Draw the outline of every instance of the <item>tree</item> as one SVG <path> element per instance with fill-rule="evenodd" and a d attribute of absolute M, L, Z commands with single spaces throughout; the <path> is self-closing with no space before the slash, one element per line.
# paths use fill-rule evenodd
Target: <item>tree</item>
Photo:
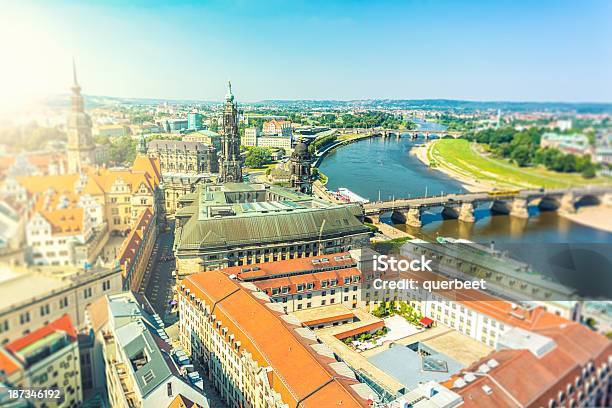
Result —
<path fill-rule="evenodd" d="M 258 147 L 254 147 L 248 151 L 245 161 L 246 166 L 254 168 L 260 168 L 272 162 L 272 158 L 270 150 L 268 148 Z"/>
<path fill-rule="evenodd" d="M 589 179 L 593 178 L 596 176 L 596 172 L 593 165 L 587 167 L 582 170 L 581 174 L 583 178 Z"/>
<path fill-rule="evenodd" d="M 532 149 L 528 146 L 520 145 L 513 150 L 511 154 L 511 158 L 518 166 L 523 167 L 527 166 L 531 164 L 532 158 Z"/>

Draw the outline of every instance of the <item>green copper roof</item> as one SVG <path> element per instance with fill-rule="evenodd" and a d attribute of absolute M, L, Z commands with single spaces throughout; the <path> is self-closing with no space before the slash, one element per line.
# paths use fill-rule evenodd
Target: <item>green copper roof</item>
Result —
<path fill-rule="evenodd" d="M 330 235 L 368 232 L 367 228 L 361 224 L 355 216 L 354 211 L 350 206 L 339 206 L 334 208 L 304 209 L 291 212 L 266 213 L 252 214 L 248 216 L 234 216 L 197 220 L 193 218 L 187 222 L 180 232 L 180 238 L 179 250 L 183 249 L 244 244 L 259 244 L 263 245 L 279 241 L 307 239 L 320 235 L 325 238 Z"/>

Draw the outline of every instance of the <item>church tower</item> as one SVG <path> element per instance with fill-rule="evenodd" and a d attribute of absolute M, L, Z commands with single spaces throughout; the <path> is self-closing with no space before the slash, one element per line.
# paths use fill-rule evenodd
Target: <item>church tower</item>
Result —
<path fill-rule="evenodd" d="M 312 186 L 311 167 L 312 159 L 307 146 L 302 140 L 295 147 L 290 160 L 290 186 L 297 191 L 307 194 L 312 194 Z"/>
<path fill-rule="evenodd" d="M 242 164 L 240 154 L 240 136 L 238 126 L 238 113 L 237 104 L 234 99 L 231 88 L 231 83 L 228 81 L 228 92 L 226 95 L 222 123 L 222 131 L 219 182 L 242 182 Z"/>
<path fill-rule="evenodd" d="M 82 172 L 85 167 L 89 165 L 93 165 L 95 160 L 94 153 L 94 144 L 92 136 L 92 123 L 90 118 L 84 111 L 84 101 L 81 92 L 81 88 L 78 83 L 75 64 L 73 59 L 73 81 L 71 102 L 72 104 L 71 110 L 67 120 L 67 135 L 68 139 L 67 146 L 68 172 L 72 174 Z"/>

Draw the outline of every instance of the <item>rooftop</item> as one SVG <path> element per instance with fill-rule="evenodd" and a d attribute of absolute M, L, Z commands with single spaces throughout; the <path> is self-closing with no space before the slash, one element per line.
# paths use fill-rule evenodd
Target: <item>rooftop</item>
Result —
<path fill-rule="evenodd" d="M 240 342 L 240 347 L 249 352 L 261 367 L 271 367 L 272 371 L 269 376 L 271 387 L 277 391 L 285 402 L 293 406 L 300 400 L 303 407 L 341 406 L 348 407 L 362 407 L 366 404 L 352 386 L 359 385 L 359 381 L 338 374 L 330 364 L 338 362 L 327 353 L 321 354 L 315 351 L 316 339 L 307 331 L 305 338 L 299 330 L 305 330 L 280 311 L 276 311 L 272 304 L 266 303 L 267 296 L 259 297 L 248 289 L 249 283 L 240 284 L 219 271 L 210 271 L 189 276 L 183 282 L 183 291 L 194 295 L 212 308 L 218 322 L 227 327 L 234 340 Z"/>

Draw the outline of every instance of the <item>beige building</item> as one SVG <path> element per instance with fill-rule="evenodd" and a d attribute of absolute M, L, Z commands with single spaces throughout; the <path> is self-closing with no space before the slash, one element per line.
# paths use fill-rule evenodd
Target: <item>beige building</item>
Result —
<path fill-rule="evenodd" d="M 366 400 L 374 393 L 366 384 L 360 383 L 346 364 L 337 361 L 329 348 L 317 342 L 316 336 L 294 317 L 285 313 L 282 306 L 271 302 L 270 298 L 251 283 L 238 282 L 219 271 L 210 271 L 190 276 L 182 282 L 179 288 L 179 328 L 181 345 L 187 352 L 208 374 L 208 379 L 219 393 L 226 404 L 232 407 L 244 406 L 277 408 L 292 407 L 368 407 Z"/>
<path fill-rule="evenodd" d="M 130 230 L 132 225 L 145 208 L 151 209 L 159 218 L 163 218 L 163 208 L 160 204 L 163 199 L 160 188 L 161 174 L 158 160 L 144 155 L 138 155 L 131 169 L 122 169 L 88 168 L 81 174 L 74 174 L 35 176 L 21 176 L 5 180 L 3 190 L 5 194 L 21 202 L 36 200 L 51 191 L 58 195 L 77 196 L 89 195 L 102 207 L 103 211 L 102 217 L 111 232 L 125 232 Z"/>
<path fill-rule="evenodd" d="M 193 366 L 189 364 L 182 365 L 169 344 L 161 326 L 147 313 L 142 310 L 133 294 L 127 293 L 106 297 L 105 321 L 96 340 L 101 343 L 104 363 L 107 394 L 110 405 L 114 408 L 127 408 L 136 407 L 149 408 L 168 407 L 180 395 L 202 407 L 209 408 L 208 400 L 203 390 L 202 380 L 187 374 L 193 371 Z"/>
<path fill-rule="evenodd" d="M 287 153 L 291 153 L 293 140 L 291 132 L 271 133 L 262 132 L 255 127 L 245 129 L 244 137 L 242 139 L 242 145 L 250 147 L 264 147 L 282 149 Z"/>
<path fill-rule="evenodd" d="M 168 218 L 173 218 L 178 207 L 180 198 L 187 194 L 193 193 L 199 183 L 210 182 L 211 178 L 201 175 L 175 175 L 167 174 L 162 176 L 165 211 Z"/>
<path fill-rule="evenodd" d="M 329 305 L 344 305 L 351 309 L 365 306 L 361 294 L 361 271 L 357 268 L 357 264 L 349 252 L 344 252 L 331 255 L 306 257 L 240 266 L 229 267 L 221 270 L 226 275 L 235 277 L 238 282 L 250 282 L 271 298 L 271 302 L 281 304 L 285 311 L 289 313 L 299 310 L 304 310 Z"/>
<path fill-rule="evenodd" d="M 149 209 L 145 209 L 141 214 L 123 243 L 120 249 L 117 257 L 117 261 L 122 270 L 122 275 L 125 287 L 133 291 L 138 291 L 142 284 L 147 266 L 154 246 L 158 231 L 158 226 L 156 218 Z"/>
<path fill-rule="evenodd" d="M 154 157 L 159 160 L 162 174 L 194 175 L 205 174 L 218 173 L 218 163 L 217 152 L 213 146 L 194 141 L 190 142 L 186 141 L 164 140 L 154 140 L 148 143 L 148 155 Z"/>
<path fill-rule="evenodd" d="M 84 313 L 85 307 L 96 299 L 102 296 L 119 292 L 122 288 L 121 270 L 117 268 L 110 269 L 98 267 L 85 271 L 79 268 L 69 267 L 51 267 L 39 268 L 31 267 L 25 268 L 0 265 L 0 291 L 3 295 L 0 299 L 0 344 L 5 344 L 28 334 L 66 314 L 70 317 L 72 324 L 78 328 L 84 327 L 85 320 Z"/>
<path fill-rule="evenodd" d="M 68 314 L 63 316 L 30 333 L 3 346 L 0 350 L 0 382 L 7 386 L 9 397 L 12 390 L 45 390 L 50 397 L 45 404 L 35 398 L 27 398 L 31 401 L 37 401 L 34 405 L 38 407 L 49 406 L 72 408 L 79 407 L 83 399 L 80 365 L 79 351 L 76 331 Z M 26 398 L 14 398 L 22 401 Z"/>

